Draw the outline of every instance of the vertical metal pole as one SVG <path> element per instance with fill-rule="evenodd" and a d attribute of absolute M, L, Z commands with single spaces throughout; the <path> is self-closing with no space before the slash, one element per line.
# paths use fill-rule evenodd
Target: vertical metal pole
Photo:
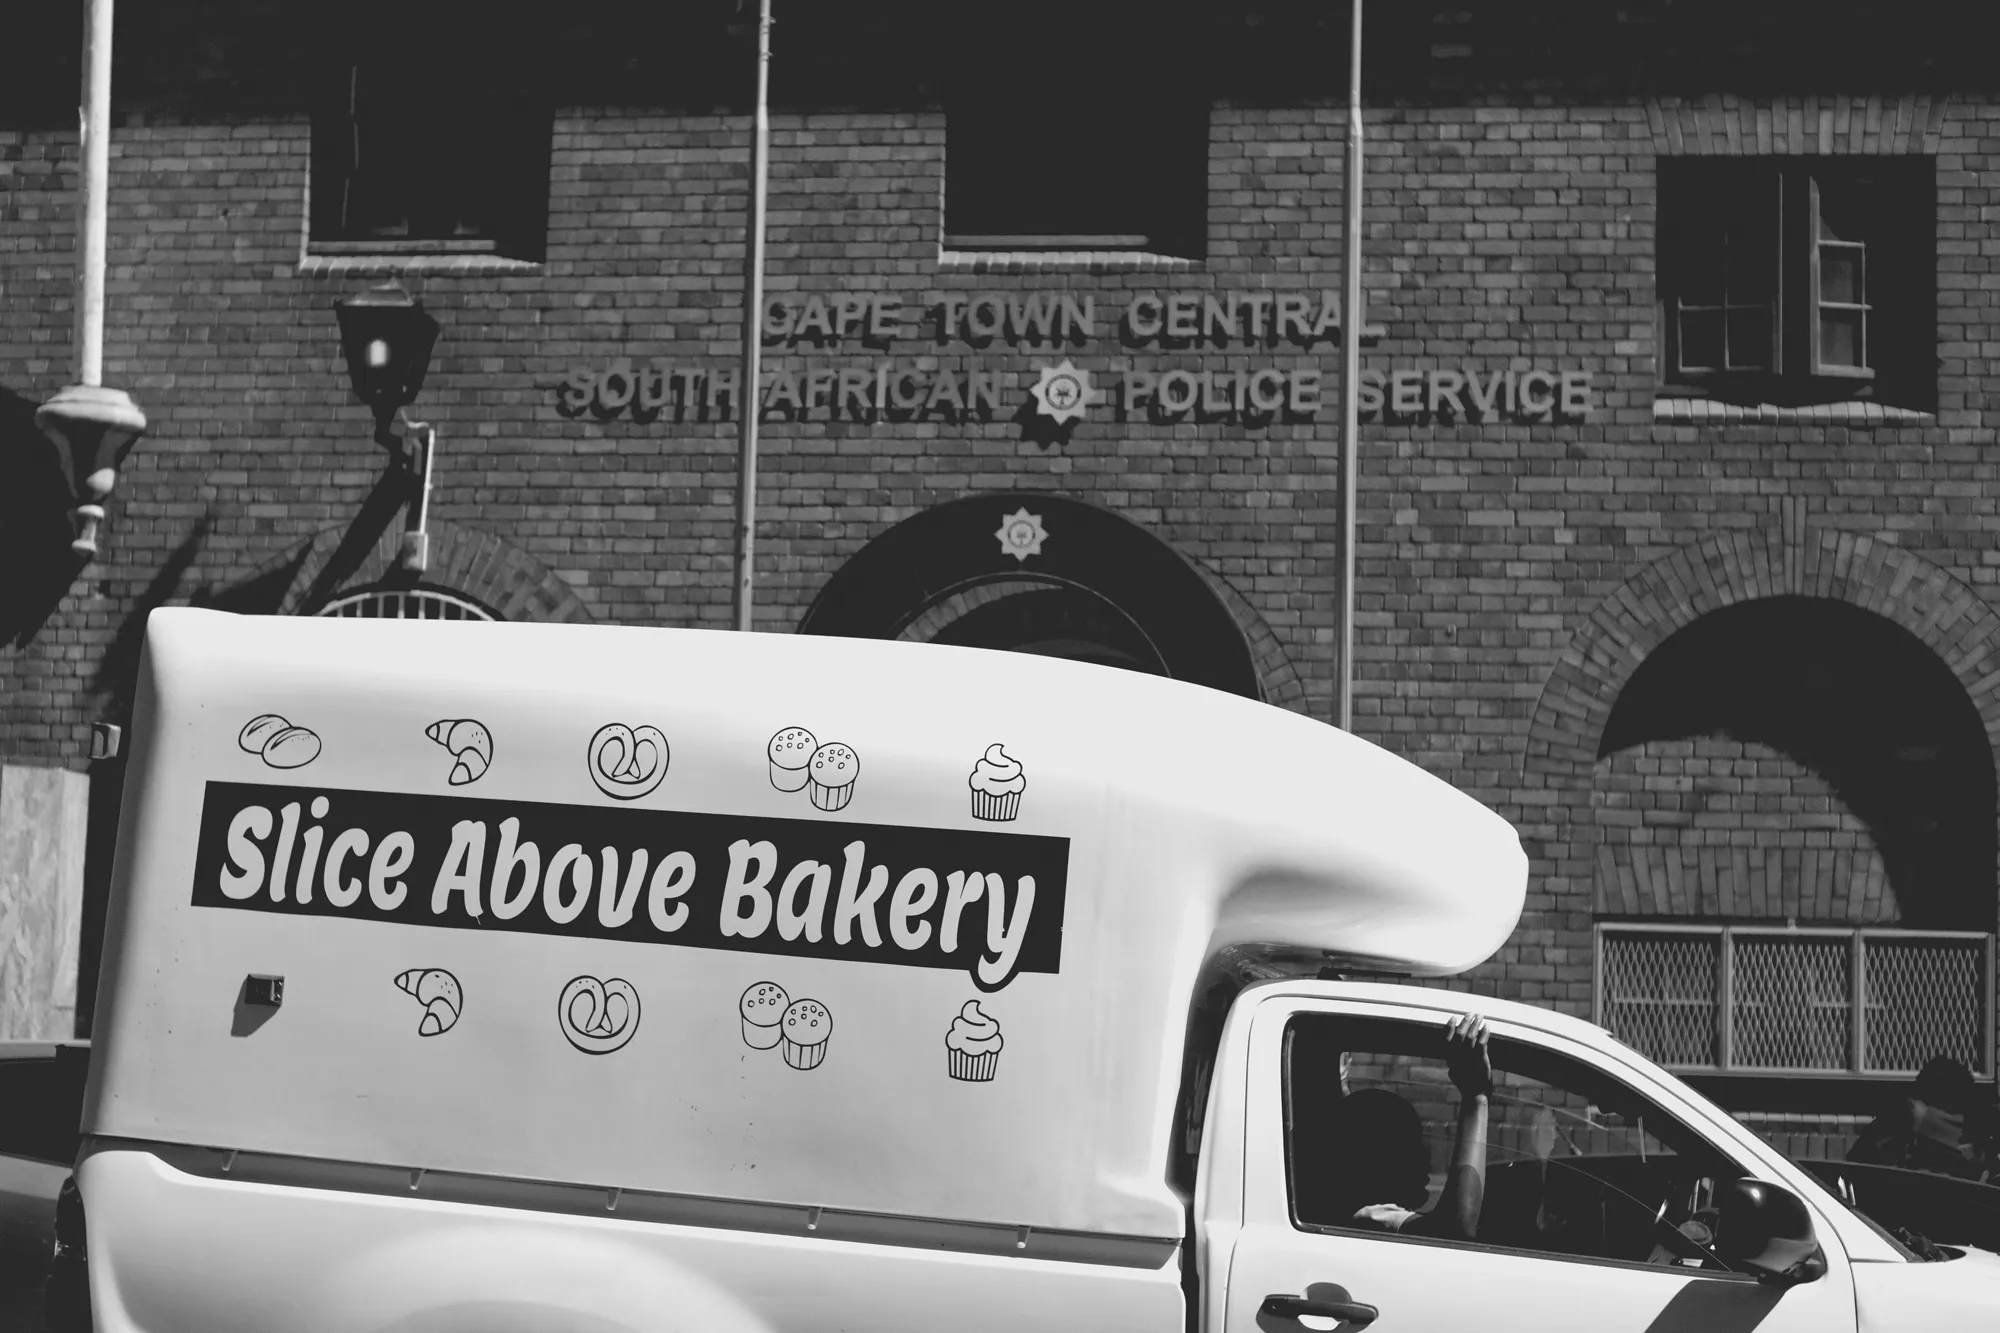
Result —
<path fill-rule="evenodd" d="M 1343 353 L 1340 463 L 1342 476 L 1340 617 L 1338 726 L 1353 731 L 1356 510 L 1358 491 L 1358 399 L 1361 331 L 1363 323 L 1362 285 L 1363 125 L 1361 112 L 1362 0 L 1352 0 L 1347 136 L 1345 150 L 1342 349 Z"/>
<path fill-rule="evenodd" d="M 1865 932 L 1856 930 L 1850 940 L 1850 990 L 1849 1071 L 1858 1074 L 1864 1072 L 1867 1044 L 1867 964 Z"/>
<path fill-rule="evenodd" d="M 741 382 L 736 396 L 739 419 L 739 462 L 737 526 L 735 552 L 734 628 L 742 632 L 752 629 L 758 431 L 760 407 L 761 339 L 769 126 L 768 107 L 768 77 L 770 58 L 771 0 L 759 0 L 753 143 L 750 166 L 750 216 L 746 241 Z"/>
<path fill-rule="evenodd" d="M 1734 933 L 1729 927 L 1720 929 L 1717 982 L 1718 1002 L 1718 1067 L 1724 1071 L 1735 1068 L 1735 1016 L 1734 1012 L 1735 984 Z"/>
<path fill-rule="evenodd" d="M 82 61 L 83 79 L 80 126 L 77 271 L 74 310 L 77 383 L 88 386 L 102 385 L 109 148 L 112 64 L 113 0 L 88 0 L 85 9 Z"/>

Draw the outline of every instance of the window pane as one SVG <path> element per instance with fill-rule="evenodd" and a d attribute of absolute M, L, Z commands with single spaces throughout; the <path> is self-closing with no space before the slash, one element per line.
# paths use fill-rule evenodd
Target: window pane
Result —
<path fill-rule="evenodd" d="M 1954 1057 L 1973 1071 L 1986 1070 L 1990 1048 L 1985 1021 L 1987 983 L 1984 941 L 1978 939 L 1869 937 L 1864 937 L 1865 958 L 1864 979 L 1866 1013 L 1864 1067 L 1871 1072 L 1915 1073 L 1934 1055 Z"/>
<path fill-rule="evenodd" d="M 1771 362 L 1772 344 L 1770 314 L 1766 308 L 1729 310 L 1727 319 L 1728 353 L 1727 365 L 1731 369 L 1769 369 Z"/>
<path fill-rule="evenodd" d="M 1625 1085 L 1595 1070 L 1537 1046 L 1494 1037 L 1483 1202 L 1473 1210 L 1450 1187 L 1461 1099 L 1449 1076 L 1441 1025 L 1303 1014 L 1294 1021 L 1289 1049 L 1290 1157 L 1295 1215 L 1303 1224 L 1373 1233 L 1462 1238 L 1469 1215 L 1477 1242 L 1537 1253 L 1681 1267 L 1720 1267 L 1698 1248 L 1714 1240 L 1713 1189 L 1740 1171 L 1714 1148 Z"/>
<path fill-rule="evenodd" d="M 1730 304 L 1760 303 L 1769 299 L 1776 288 L 1774 268 L 1775 256 L 1769 228 L 1774 225 L 1763 219 L 1737 219 L 1730 227 L 1726 269 L 1727 298 Z"/>
<path fill-rule="evenodd" d="M 1828 180 L 1823 178 L 1817 181 L 1818 221 L 1818 238 L 1823 241 L 1861 242 L 1865 236 L 1865 218 L 1863 205 L 1870 187 L 1865 182 Z"/>
<path fill-rule="evenodd" d="M 1679 277 L 1680 299 L 1688 305 L 1720 305 L 1724 302 L 1725 250 L 1723 234 L 1718 227 L 1691 227 L 1686 234 L 1687 242 L 1682 254 Z"/>
<path fill-rule="evenodd" d="M 1713 1066 L 1717 1061 L 1718 978 L 1721 938 L 1714 934 L 1671 934 L 1663 932 L 1635 932 L 1625 935 L 1605 934 L 1603 959 L 1604 1023 L 1618 1038 L 1656 1060 L 1669 1065 Z"/>
<path fill-rule="evenodd" d="M 1839 1071 L 1849 1067 L 1850 977 L 1849 941 L 1844 937 L 1764 938 L 1737 936 L 1734 951 L 1734 1064 L 1744 1067 Z"/>
<path fill-rule="evenodd" d="M 1820 298 L 1824 301 L 1854 304 L 1863 303 L 1863 249 L 1858 246 L 1823 244 L 1820 248 Z"/>
<path fill-rule="evenodd" d="M 1721 311 L 1683 312 L 1681 316 L 1680 363 L 1682 369 L 1712 369 L 1723 367 L 1723 315 Z"/>
<path fill-rule="evenodd" d="M 1820 321 L 1820 360 L 1823 365 L 1857 368 L 1866 367 L 1863 351 L 1863 312 L 1858 310 L 1822 310 Z"/>

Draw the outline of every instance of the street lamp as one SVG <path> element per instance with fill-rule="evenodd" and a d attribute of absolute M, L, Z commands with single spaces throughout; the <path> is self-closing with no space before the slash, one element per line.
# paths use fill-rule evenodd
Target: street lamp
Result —
<path fill-rule="evenodd" d="M 376 422 L 375 441 L 401 456 L 393 427 L 402 409 L 412 403 L 421 389 L 440 325 L 403 288 L 392 282 L 334 302 L 354 394 L 373 411 Z M 422 573 L 428 566 L 427 516 L 437 432 L 431 424 L 402 419 L 411 443 L 410 466 L 417 486 L 400 546 L 399 566 L 408 572 Z"/>
<path fill-rule="evenodd" d="M 401 286 L 390 282 L 334 303 L 354 393 L 373 411 L 377 424 L 376 440 L 385 447 L 395 448 L 392 422 L 397 412 L 412 402 L 421 389 L 439 326 Z"/>
<path fill-rule="evenodd" d="M 77 505 L 71 515 L 78 528 L 71 550 L 86 562 L 97 555 L 97 530 L 123 458 L 147 427 L 146 417 L 125 392 L 102 385 L 108 214 L 108 173 L 113 4 L 110 0 L 88 0 L 84 13 L 77 219 L 78 232 L 74 322 L 76 383 L 63 388 L 35 411 L 37 425 L 55 444 Z"/>
<path fill-rule="evenodd" d="M 147 419 L 126 392 L 96 384 L 76 384 L 64 387 L 35 411 L 37 425 L 55 445 L 77 504 L 70 514 L 78 529 L 70 550 L 86 561 L 97 555 L 97 531 L 105 515 L 103 505 L 113 489 L 124 457 L 147 428 Z"/>

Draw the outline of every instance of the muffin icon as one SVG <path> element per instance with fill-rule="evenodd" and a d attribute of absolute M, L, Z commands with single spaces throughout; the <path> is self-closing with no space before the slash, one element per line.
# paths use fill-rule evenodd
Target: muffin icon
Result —
<path fill-rule="evenodd" d="M 793 792 L 802 789 L 808 781 L 808 764 L 819 745 L 811 732 L 800 727 L 788 727 L 776 733 L 768 744 L 769 775 L 772 784 L 778 791 Z"/>
<path fill-rule="evenodd" d="M 782 1018 L 782 1053 L 787 1064 L 796 1069 L 807 1070 L 815 1068 L 824 1060 L 832 1026 L 831 1017 L 825 1006 L 814 1000 L 806 999 L 795 1002 L 785 1009 Z"/>
<path fill-rule="evenodd" d="M 987 747 L 982 758 L 976 762 L 968 781 L 971 793 L 971 813 L 975 819 L 998 822 L 1015 820 L 1026 783 L 1022 765 L 1005 753 L 1001 744 L 996 743 Z"/>
<path fill-rule="evenodd" d="M 809 764 L 809 794 L 814 805 L 821 810 L 834 811 L 844 808 L 851 799 L 859 767 L 858 756 L 851 747 L 838 743 L 827 743 L 813 751 Z"/>
<path fill-rule="evenodd" d="M 978 1082 L 991 1081 L 996 1075 L 998 1056 L 1004 1045 L 999 1024 L 982 1010 L 977 999 L 966 1003 L 952 1022 L 946 1036 L 949 1076 L 955 1080 Z"/>
<path fill-rule="evenodd" d="M 775 983 L 761 982 L 753 985 L 744 992 L 740 1001 L 740 1013 L 743 1039 L 753 1049 L 766 1050 L 777 1046 L 781 1038 L 781 1025 L 790 1001 L 785 991 Z"/>

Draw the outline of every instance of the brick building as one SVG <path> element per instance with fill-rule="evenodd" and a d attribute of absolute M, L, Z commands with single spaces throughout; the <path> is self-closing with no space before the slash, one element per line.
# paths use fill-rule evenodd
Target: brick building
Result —
<path fill-rule="evenodd" d="M 1338 308 L 1346 12 L 1292 0 L 1223 0 L 1198 8 L 1027 4 L 962 13 L 892 1 L 777 6 L 758 564 L 759 628 L 898 636 L 1061 653 L 1189 678 L 1331 720 L 1337 675 L 1340 336 L 1358 322 L 1364 343 L 1356 729 L 1490 802 L 1518 824 L 1534 862 L 1527 911 L 1504 953 L 1462 983 L 1590 1014 L 1751 1111 L 1861 1111 L 1882 1079 L 1945 1051 L 1991 1077 L 2000 675 L 2000 532 L 1986 359 L 2000 331 L 2000 115 L 1966 15 L 1948 4 L 1824 5 L 1501 3 L 1381 7 L 1368 36 L 1367 310 Z M 153 419 L 113 498 L 98 562 L 64 564 L 63 496 L 28 418 L 68 378 L 75 64 L 10 84 L 0 129 L 0 457 L 9 584 L 0 668 L 0 834 L 21 872 L 0 981 L 14 1031 L 66 1022 L 70 968 L 86 1009 L 118 765 L 86 760 L 91 724 L 126 715 L 145 612 L 178 601 L 278 614 L 430 614 L 719 627 L 729 624 L 750 37 L 731 4 L 576 0 L 508 33 L 449 4 L 319 10 L 261 0 L 188 0 L 119 14 L 107 372 Z M 409 484 L 350 391 L 333 304 L 390 279 L 418 297 L 441 329 L 414 414 L 439 428 L 426 571 L 397 568 Z M 17 22 L 20 40 L 73 51 L 74 15 Z"/>

